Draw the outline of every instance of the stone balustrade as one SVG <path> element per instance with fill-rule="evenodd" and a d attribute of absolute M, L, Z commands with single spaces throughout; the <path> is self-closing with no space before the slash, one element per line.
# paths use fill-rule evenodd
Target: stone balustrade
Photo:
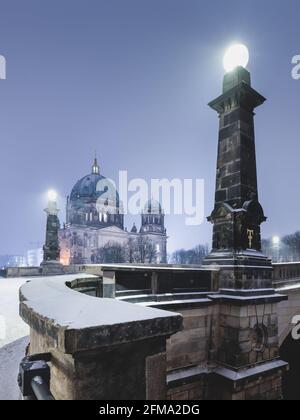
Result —
<path fill-rule="evenodd" d="M 97 400 L 122 399 L 126 400 L 161 399 L 166 398 L 166 339 L 182 328 L 182 318 L 181 314 L 141 306 L 112 299 L 90 297 L 66 286 L 80 280 L 97 278 L 87 274 L 77 274 L 64 276 L 37 278 L 26 283 L 20 290 L 20 315 L 30 327 L 30 354 L 52 353 L 51 372 L 51 391 L 57 400 Z"/>

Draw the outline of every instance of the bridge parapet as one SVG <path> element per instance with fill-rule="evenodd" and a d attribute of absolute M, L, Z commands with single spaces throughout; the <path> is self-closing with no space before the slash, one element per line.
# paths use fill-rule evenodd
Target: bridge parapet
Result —
<path fill-rule="evenodd" d="M 151 308 L 146 308 L 136 305 L 111 299 L 100 299 L 83 294 L 68 288 L 65 284 L 88 278 L 87 274 L 75 276 L 61 276 L 35 279 L 25 284 L 20 291 L 20 313 L 23 320 L 30 325 L 30 354 L 52 353 L 51 372 L 51 392 L 57 400 L 76 400 L 89 399 L 98 400 L 121 399 L 127 400 L 150 399 L 166 399 L 166 339 L 182 328 L 182 316 L 178 314 Z"/>
<path fill-rule="evenodd" d="M 293 284 L 300 283 L 300 262 L 286 262 L 282 263 L 274 263 L 273 266 L 273 283 L 275 288 L 284 287 L 282 286 Z"/>
<path fill-rule="evenodd" d="M 280 399 L 282 395 L 281 379 L 287 364 L 279 359 L 278 320 L 278 304 L 287 298 L 273 289 L 222 289 L 215 292 L 209 291 L 178 290 L 167 293 L 155 293 L 150 289 L 121 293 L 114 299 L 92 297 L 78 291 L 87 293 L 99 283 L 99 277 L 88 273 L 64 276 L 36 278 L 22 287 L 20 293 L 20 313 L 31 329 L 31 340 L 30 353 L 52 353 L 51 376 L 51 390 L 56 399 L 158 399 L 162 398 L 177 399 Z M 169 267 L 169 275 L 162 277 L 163 282 L 168 281 L 175 269 Z M 138 278 L 143 277 L 141 267 Z M 126 269 L 126 276 L 131 277 Z"/>

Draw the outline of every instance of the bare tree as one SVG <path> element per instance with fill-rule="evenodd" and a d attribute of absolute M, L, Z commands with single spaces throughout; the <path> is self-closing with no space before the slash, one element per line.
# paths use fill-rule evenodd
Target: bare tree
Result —
<path fill-rule="evenodd" d="M 138 262 L 143 263 L 152 263 L 156 260 L 157 254 L 156 248 L 154 243 L 147 237 L 143 236 L 139 236 L 137 240 L 137 254 Z"/>
<path fill-rule="evenodd" d="M 182 249 L 176 251 L 172 254 L 171 261 L 172 263 L 182 265 L 187 263 L 186 260 L 187 260 L 186 255 L 186 250 Z"/>
<path fill-rule="evenodd" d="M 157 252 L 155 244 L 150 240 L 148 239 L 146 246 L 146 256 L 147 262 L 151 264 L 156 262 L 157 260 Z"/>
<path fill-rule="evenodd" d="M 130 263 L 134 263 L 138 262 L 138 255 L 139 257 L 138 251 L 137 240 L 132 238 L 129 238 L 129 239 L 126 246 L 126 261 Z"/>
<path fill-rule="evenodd" d="M 109 242 L 102 247 L 98 249 L 96 255 L 94 255 L 94 261 L 97 263 L 123 263 L 127 260 L 126 259 L 125 247 L 117 243 L 111 242 Z"/>
<path fill-rule="evenodd" d="M 201 265 L 203 261 L 203 260 L 208 253 L 208 246 L 199 245 L 194 248 L 189 250 L 181 249 L 178 250 L 174 252 L 171 259 L 172 263 L 183 265 L 190 264 L 197 265 Z"/>
<path fill-rule="evenodd" d="M 291 262 L 300 260 L 300 232 L 296 232 L 296 233 L 284 236 L 279 243 L 274 243 L 272 238 L 262 240 L 262 250 L 264 254 L 273 260 L 273 262 Z"/>

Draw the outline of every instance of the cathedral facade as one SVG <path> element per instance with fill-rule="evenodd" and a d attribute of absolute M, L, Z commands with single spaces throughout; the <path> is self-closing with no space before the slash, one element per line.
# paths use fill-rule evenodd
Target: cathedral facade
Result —
<path fill-rule="evenodd" d="M 59 233 L 61 253 L 61 262 L 66 265 L 71 264 L 116 263 L 128 262 L 133 263 L 165 263 L 167 259 L 167 233 L 165 227 L 165 217 L 162 207 L 157 201 L 152 199 L 147 202 L 141 215 L 141 226 L 139 230 L 135 223 L 129 232 L 124 226 L 124 213 L 118 192 L 109 180 L 101 174 L 97 159 L 95 159 L 91 172 L 76 183 L 67 199 L 66 214 L 66 223 Z"/>

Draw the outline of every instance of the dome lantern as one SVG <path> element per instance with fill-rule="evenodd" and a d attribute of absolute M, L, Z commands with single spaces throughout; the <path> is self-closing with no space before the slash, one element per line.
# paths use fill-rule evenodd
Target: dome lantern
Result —
<path fill-rule="evenodd" d="M 98 164 L 97 157 L 95 157 L 94 162 L 92 168 L 92 174 L 94 174 L 99 175 L 100 173 L 100 166 Z"/>

